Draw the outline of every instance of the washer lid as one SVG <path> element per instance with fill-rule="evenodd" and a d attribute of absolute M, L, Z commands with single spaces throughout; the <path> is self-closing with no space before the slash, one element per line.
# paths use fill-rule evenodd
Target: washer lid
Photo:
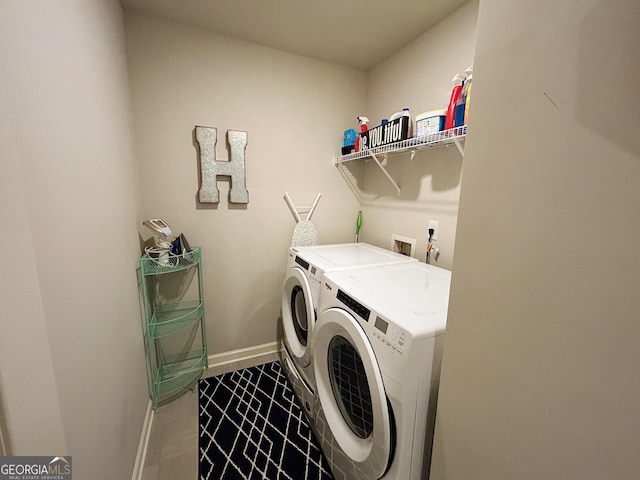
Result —
<path fill-rule="evenodd" d="M 370 269 L 327 273 L 325 280 L 333 283 L 356 300 L 401 327 L 413 331 L 420 331 L 422 327 L 426 327 L 426 319 L 429 323 L 428 328 L 432 329 L 434 335 L 445 331 L 449 295 L 451 272 L 431 265 L 416 262 L 412 263 L 383 266 Z"/>
<path fill-rule="evenodd" d="M 409 257 L 378 247 L 364 243 L 350 243 L 346 244 L 335 244 L 298 247 L 293 248 L 297 256 L 318 267 L 325 271 L 330 271 L 356 267 L 387 265 L 397 263 L 418 263 L 416 258 Z"/>

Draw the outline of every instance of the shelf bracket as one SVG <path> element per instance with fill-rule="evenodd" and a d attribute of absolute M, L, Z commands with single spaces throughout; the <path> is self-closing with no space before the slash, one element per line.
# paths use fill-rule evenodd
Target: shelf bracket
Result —
<path fill-rule="evenodd" d="M 464 158 L 464 149 L 463 149 L 459 138 L 453 138 L 453 140 L 461 156 Z"/>
<path fill-rule="evenodd" d="M 390 175 L 377 157 L 373 152 L 368 153 L 374 160 L 382 171 L 391 184 L 393 185 L 396 190 L 396 194 L 399 195 L 400 193 L 400 188 Z"/>

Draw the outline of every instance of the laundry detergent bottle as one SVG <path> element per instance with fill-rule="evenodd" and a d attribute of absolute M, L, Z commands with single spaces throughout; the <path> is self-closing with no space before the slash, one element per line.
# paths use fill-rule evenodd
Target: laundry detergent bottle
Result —
<path fill-rule="evenodd" d="M 407 118 L 407 126 L 408 124 L 407 131 L 407 138 L 409 138 L 413 137 L 413 123 L 411 114 L 409 108 L 403 108 L 403 113 L 402 111 L 403 116 Z"/>
<path fill-rule="evenodd" d="M 462 87 L 455 106 L 454 115 L 454 127 L 459 127 L 464 125 L 464 116 L 466 103 L 466 99 L 465 95 L 466 91 L 466 76 L 464 81 L 463 79 Z"/>
<path fill-rule="evenodd" d="M 452 82 L 454 82 L 454 86 L 451 92 L 449 103 L 447 109 L 444 130 L 450 129 L 454 127 L 455 115 L 456 106 L 460 97 L 465 76 L 457 74 L 452 78 Z"/>
<path fill-rule="evenodd" d="M 366 117 L 362 116 L 358 116 L 357 118 L 359 122 L 360 126 L 360 133 L 366 133 L 368 130 L 368 125 L 369 119 Z M 360 135 L 358 135 L 356 139 L 355 146 L 355 152 L 359 152 L 360 150 Z"/>
<path fill-rule="evenodd" d="M 403 110 L 395 113 L 389 118 L 389 121 L 392 121 L 402 117 L 407 117 L 407 138 L 413 137 L 413 124 L 411 114 L 409 108 L 405 107 Z"/>

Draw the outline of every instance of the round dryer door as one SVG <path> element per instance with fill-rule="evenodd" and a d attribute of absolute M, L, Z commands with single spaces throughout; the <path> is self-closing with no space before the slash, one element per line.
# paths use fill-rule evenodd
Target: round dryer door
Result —
<path fill-rule="evenodd" d="M 282 292 L 282 315 L 284 339 L 290 350 L 295 362 L 302 367 L 308 366 L 311 361 L 311 355 L 309 347 L 311 331 L 315 322 L 315 317 L 311 289 L 306 276 L 300 268 L 294 267 L 288 270 L 284 280 Z"/>
<path fill-rule="evenodd" d="M 341 308 L 331 308 L 321 313 L 314 328 L 313 341 L 313 358 L 316 383 L 316 403 L 315 412 L 320 442 L 336 478 L 360 479 L 379 478 L 386 472 L 391 460 L 393 449 L 392 443 L 393 427 L 380 370 L 370 343 L 363 329 L 351 314 Z"/>

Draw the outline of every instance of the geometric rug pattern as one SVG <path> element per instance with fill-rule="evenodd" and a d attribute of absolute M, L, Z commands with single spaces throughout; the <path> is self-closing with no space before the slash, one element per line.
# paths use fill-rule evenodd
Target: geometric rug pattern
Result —
<path fill-rule="evenodd" d="M 278 361 L 199 380 L 199 480 L 328 480 L 332 478 L 329 467 L 312 432 L 304 413 Z"/>

